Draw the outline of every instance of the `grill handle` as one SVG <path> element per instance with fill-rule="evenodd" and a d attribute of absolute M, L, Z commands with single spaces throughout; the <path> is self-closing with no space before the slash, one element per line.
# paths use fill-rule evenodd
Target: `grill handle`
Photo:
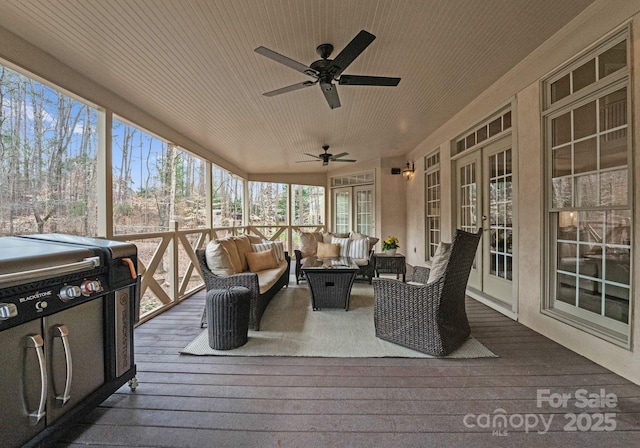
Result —
<path fill-rule="evenodd" d="M 31 348 L 35 348 L 38 359 L 41 381 L 41 387 L 40 402 L 37 410 L 29 414 L 29 420 L 31 425 L 34 426 L 40 422 L 45 415 L 45 406 L 47 395 L 47 379 L 45 361 L 43 347 L 44 343 L 43 338 L 39 335 L 30 335 L 28 341 Z"/>
<path fill-rule="evenodd" d="M 90 257 L 78 262 L 27 271 L 24 271 L 0 275 L 0 283 L 5 287 L 37 280 L 51 278 L 71 273 L 93 269 L 100 266 L 100 257 Z"/>
<path fill-rule="evenodd" d="M 55 327 L 58 333 L 53 336 L 60 337 L 62 341 L 65 356 L 66 366 L 66 375 L 65 386 L 63 394 L 56 397 L 62 407 L 64 405 L 71 399 L 70 393 L 72 378 L 72 361 L 70 349 L 68 339 L 69 329 L 64 325 L 60 325 Z"/>

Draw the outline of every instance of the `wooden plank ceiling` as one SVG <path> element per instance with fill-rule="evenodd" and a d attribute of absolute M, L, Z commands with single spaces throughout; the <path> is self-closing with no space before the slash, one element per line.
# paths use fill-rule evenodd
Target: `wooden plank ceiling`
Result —
<path fill-rule="evenodd" d="M 0 4 L 0 25 L 134 104 L 222 158 L 250 173 L 322 172 L 335 166 L 323 167 L 321 163 L 295 163 L 309 158 L 304 153 L 319 154 L 324 143 L 330 145 L 333 152 L 347 152 L 360 162 L 405 154 L 589 5 L 593 0 L 486 0 L 324 0 L 118 0 L 98 1 L 76 0 L 3 0 Z M 338 86 L 342 107 L 330 111 L 318 85 L 270 98 L 261 93 L 312 79 L 252 51 L 262 45 L 307 65 L 319 58 L 314 49 L 321 43 L 334 44 L 334 58 L 362 28 L 378 37 L 346 70 L 343 74 L 402 77 L 398 87 Z"/>

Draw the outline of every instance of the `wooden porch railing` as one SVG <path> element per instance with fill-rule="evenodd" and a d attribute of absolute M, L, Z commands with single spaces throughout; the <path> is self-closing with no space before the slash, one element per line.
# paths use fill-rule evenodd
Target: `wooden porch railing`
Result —
<path fill-rule="evenodd" d="M 141 280 L 140 324 L 158 315 L 202 289 L 204 285 L 195 252 L 198 248 L 204 248 L 210 239 L 246 233 L 258 235 L 263 239 L 283 242 L 290 254 L 298 244 L 296 231 L 321 231 L 325 226 L 288 226 L 284 225 L 270 226 L 219 227 L 207 229 L 199 229 L 179 230 L 177 223 L 173 222 L 169 231 L 140 234 L 128 234 L 116 235 L 111 239 L 135 243 L 138 249 L 138 269 Z"/>

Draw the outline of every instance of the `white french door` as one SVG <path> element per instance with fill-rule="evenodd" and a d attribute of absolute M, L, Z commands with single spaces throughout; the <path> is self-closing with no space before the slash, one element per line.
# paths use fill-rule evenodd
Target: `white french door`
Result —
<path fill-rule="evenodd" d="M 504 304 L 510 310 L 513 304 L 513 252 L 514 242 L 513 219 L 513 151 L 511 145 L 511 137 L 507 136 L 456 160 L 455 164 L 457 211 L 457 228 L 470 232 L 475 232 L 482 226 L 483 235 L 469 279 L 468 286 Z"/>
<path fill-rule="evenodd" d="M 372 185 L 362 185 L 364 186 L 345 187 L 333 189 L 333 215 L 334 219 L 333 226 L 334 232 L 339 233 L 347 233 L 354 231 L 366 235 L 374 235 L 374 191 Z"/>

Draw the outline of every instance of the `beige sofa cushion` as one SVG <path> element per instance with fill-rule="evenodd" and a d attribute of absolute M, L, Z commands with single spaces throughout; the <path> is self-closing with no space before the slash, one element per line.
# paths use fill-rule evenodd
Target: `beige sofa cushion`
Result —
<path fill-rule="evenodd" d="M 243 272 L 243 268 L 239 253 L 236 244 L 235 240 L 231 237 L 225 237 L 227 238 L 218 239 L 217 241 L 224 246 L 228 253 L 235 273 L 239 273 Z"/>
<path fill-rule="evenodd" d="M 223 245 L 218 240 L 213 240 L 206 245 L 205 253 L 205 257 L 207 265 L 211 272 L 220 276 L 226 276 L 234 274 L 234 269 L 227 251 Z"/>
<path fill-rule="evenodd" d="M 269 249 L 264 251 L 247 253 L 247 259 L 249 267 L 250 272 L 256 273 L 264 270 L 276 268 L 280 265 L 277 259 L 273 250 Z"/>
<path fill-rule="evenodd" d="M 266 293 L 278 280 L 282 275 L 288 268 L 288 265 L 286 261 L 282 261 L 277 267 L 269 269 L 264 270 L 257 272 L 259 286 L 259 290 L 260 294 Z"/>
<path fill-rule="evenodd" d="M 242 268 L 242 272 L 248 271 L 248 264 L 246 256 L 247 253 L 252 252 L 252 249 L 250 239 L 245 235 L 240 235 L 238 236 L 234 236 L 233 238 L 236 244 L 237 251 L 238 251 L 240 261 Z"/>
<path fill-rule="evenodd" d="M 322 234 L 319 232 L 300 232 L 299 234 L 300 250 L 304 258 L 316 254 L 318 241 L 322 241 Z"/>
<path fill-rule="evenodd" d="M 254 244 L 261 243 L 262 239 L 260 236 L 251 234 L 246 234 L 247 237 L 253 245 Z"/>

